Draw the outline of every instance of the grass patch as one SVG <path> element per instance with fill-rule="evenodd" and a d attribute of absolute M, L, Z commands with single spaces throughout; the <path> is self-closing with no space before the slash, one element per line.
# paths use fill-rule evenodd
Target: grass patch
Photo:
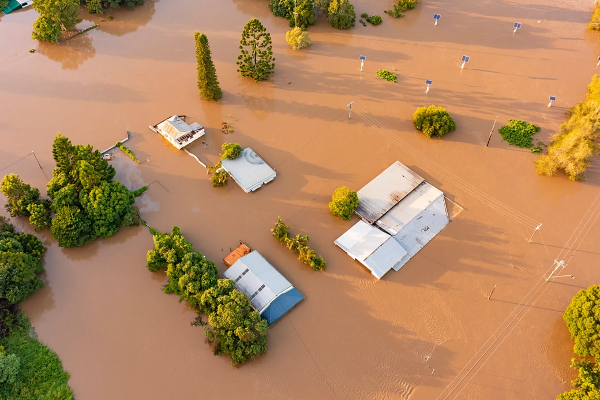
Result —
<path fill-rule="evenodd" d="M 148 188 L 148 186 L 144 186 L 140 188 L 133 191 L 134 196 L 137 197 L 144 193 Z"/>
<path fill-rule="evenodd" d="M 509 119 L 509 124 L 500 128 L 498 131 L 505 141 L 514 146 L 531 149 L 533 154 L 541 152 L 539 145 L 534 148 L 533 141 L 533 135 L 540 131 L 540 127 L 521 120 L 515 120 Z"/>
<path fill-rule="evenodd" d="M 388 81 L 392 82 L 397 83 L 397 76 L 396 74 L 386 70 L 382 69 L 376 72 L 376 76 L 380 77 L 385 80 Z"/>
<path fill-rule="evenodd" d="M 36 400 L 46 399 L 59 400 L 73 400 L 73 393 L 68 384 L 69 374 L 63 370 L 61 362 L 57 355 L 41 342 L 29 334 L 30 328 L 30 321 L 23 313 L 19 311 L 17 324 L 12 327 L 9 335 L 0 340 L 0 344 L 7 355 L 14 354 L 19 360 L 19 368 L 14 384 L 0 384 L 0 399 Z"/>
<path fill-rule="evenodd" d="M 137 163 L 141 163 L 140 162 L 130 149 L 129 149 L 120 142 L 117 142 L 116 145 L 119 148 L 126 154 L 134 161 Z"/>

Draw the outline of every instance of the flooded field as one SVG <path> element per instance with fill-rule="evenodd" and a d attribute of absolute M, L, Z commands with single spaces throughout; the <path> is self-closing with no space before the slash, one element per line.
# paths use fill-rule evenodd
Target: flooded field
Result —
<path fill-rule="evenodd" d="M 75 143 L 91 144 L 102 151 L 131 132 L 127 145 L 142 162 L 137 165 L 117 150 L 114 161 L 118 179 L 132 189 L 154 182 L 138 202 L 142 216 L 152 227 L 165 232 L 177 224 L 194 247 L 224 269 L 221 259 L 241 240 L 258 250 L 307 298 L 269 330 L 269 353 L 241 367 L 233 369 L 227 359 L 213 356 L 201 329 L 189 326 L 195 314 L 175 296 L 161 293 L 166 275 L 147 271 L 144 260 L 153 240 L 145 227 L 130 228 L 80 249 L 61 249 L 46 231 L 45 287 L 22 304 L 42 341 L 59 354 L 78 400 L 191 398 L 236 399 L 549 399 L 570 388 L 572 345 L 561 313 L 578 290 L 598 283 L 600 227 L 593 225 L 573 257 L 571 247 L 561 250 L 599 192 L 600 168 L 595 161 L 585 182 L 536 176 L 530 151 L 509 146 L 495 132 L 489 147 L 485 147 L 495 117 L 500 127 L 511 117 L 542 126 L 536 137 L 548 143 L 570 107 L 583 99 L 600 54 L 600 35 L 585 30 L 594 4 L 592 0 L 524 0 L 508 1 L 426 0 L 399 20 L 382 13 L 391 6 L 387 0 L 353 0 L 356 13 L 382 14 L 384 24 L 337 31 L 322 17 L 308 31 L 314 43 L 305 51 L 293 52 L 285 40 L 287 21 L 272 16 L 265 0 L 203 0 L 176 2 L 148 0 L 144 6 L 116 11 L 111 22 L 84 13 L 82 28 L 99 21 L 100 27 L 57 46 L 30 40 L 31 25 L 38 15 L 30 8 L 0 18 L 0 169 L 35 151 L 43 170 L 30 155 L 1 173 L 15 173 L 42 190 L 53 169 L 51 143 L 60 130 Z M 356 191 L 396 160 L 406 164 L 464 208 L 436 238 L 399 271 L 379 281 L 332 243 L 358 219 L 346 222 L 329 215 L 327 204 L 334 189 L 345 184 Z M 275 181 L 247 195 L 231 180 L 226 188 L 213 188 L 204 169 L 192 158 L 147 128 L 175 113 L 206 126 L 206 144 L 197 141 L 187 149 L 208 165 L 217 163 L 221 143 L 231 140 L 252 148 L 278 172 Z M 235 64 L 242 27 L 252 16 L 260 19 L 272 36 L 277 65 L 270 81 L 257 83 L 238 75 Z M 451 394 L 454 379 L 488 340 L 541 277 L 566 253 L 573 278 L 545 284 L 541 298 L 521 313 L 519 326 L 506 330 L 491 350 Z M 202 102 L 197 95 L 193 31 L 207 33 L 224 96 L 219 103 Z M 269 230 L 280 215 L 295 233 L 309 234 L 311 246 L 327 260 L 327 272 L 315 273 L 271 237 Z M 442 105 L 456 120 L 457 130 L 438 140 L 429 140 L 412 127 L 412 115 L 417 106 Z M 399 72 L 397 84 L 374 77 L 380 68 Z M 227 135 L 220 133 L 221 121 L 229 121 L 235 131 Z M 464 70 L 459 69 L 462 54 L 472 57 Z M 527 242 L 538 223 L 544 224 L 531 243 Z M 33 232 L 27 221 L 17 220 L 18 227 Z M 441 13 L 440 25 L 434 27 L 432 15 Z M 425 79 L 434 80 L 429 93 L 425 94 Z M 524 25 L 515 35 L 511 27 L 516 21 Z M 359 54 L 368 58 L 361 74 Z M 550 95 L 558 96 L 552 107 L 547 107 Z M 354 100 L 351 120 L 346 105 Z"/>

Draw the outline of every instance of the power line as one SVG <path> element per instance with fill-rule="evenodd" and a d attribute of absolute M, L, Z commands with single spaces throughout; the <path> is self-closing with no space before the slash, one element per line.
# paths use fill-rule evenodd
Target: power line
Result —
<path fill-rule="evenodd" d="M 16 164 L 22 160 L 28 157 L 33 154 L 33 153 L 34 152 L 30 153 L 9 165 L 1 169 L 0 168 L 0 172 L 5 170 L 10 167 Z"/>

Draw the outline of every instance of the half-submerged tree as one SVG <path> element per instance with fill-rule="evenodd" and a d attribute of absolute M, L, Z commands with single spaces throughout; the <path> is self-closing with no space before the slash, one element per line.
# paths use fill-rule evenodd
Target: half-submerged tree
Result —
<path fill-rule="evenodd" d="M 359 201 L 357 193 L 344 186 L 336 189 L 332 196 L 332 200 L 329 204 L 329 209 L 332 215 L 337 216 L 344 220 L 350 220 L 358 205 Z"/>
<path fill-rule="evenodd" d="M 140 5 L 144 4 L 144 0 L 82 0 L 82 4 L 85 6 L 89 13 L 102 13 L 110 9 L 120 7 L 118 6 L 125 5 L 128 9 L 133 9 L 136 5 Z"/>
<path fill-rule="evenodd" d="M 207 100 L 219 100 L 222 96 L 222 92 L 220 88 L 214 64 L 212 60 L 210 46 L 206 35 L 196 31 L 194 35 L 195 41 L 197 63 L 198 83 L 198 87 L 200 91 L 200 98 Z"/>
<path fill-rule="evenodd" d="M 56 43 L 62 34 L 72 29 L 75 25 L 81 21 L 79 14 L 80 3 L 79 0 L 35 0 L 32 7 L 40 14 L 33 26 L 32 38 L 38 40 L 46 41 Z"/>
<path fill-rule="evenodd" d="M 270 0 L 269 5 L 269 9 L 272 11 L 274 16 L 281 17 L 289 20 L 289 27 L 299 27 L 305 30 L 309 25 L 313 25 L 316 21 L 315 16 L 315 5 L 314 0 Z"/>
<path fill-rule="evenodd" d="M 263 80 L 267 80 L 274 71 L 275 63 L 275 58 L 273 57 L 271 36 L 258 19 L 253 18 L 245 25 L 240 43 L 240 48 L 241 52 L 236 63 L 238 67 L 237 71 L 244 77 L 250 77 L 256 81 Z"/>
<path fill-rule="evenodd" d="M 600 2 L 596 7 L 595 11 L 592 16 L 589 24 L 588 27 L 591 30 L 600 30 Z"/>
<path fill-rule="evenodd" d="M 347 0 L 331 0 L 328 10 L 328 20 L 334 28 L 343 30 L 345 29 L 349 29 L 355 25 L 356 15 L 353 5 Z"/>
<path fill-rule="evenodd" d="M 433 105 L 426 107 L 421 107 L 416 110 L 413 116 L 413 122 L 416 129 L 421 131 L 429 138 L 434 136 L 441 137 L 447 133 L 456 129 L 456 124 L 448 112 L 444 108 Z"/>
<path fill-rule="evenodd" d="M 299 50 L 303 48 L 307 47 L 311 44 L 311 40 L 307 32 L 303 31 L 300 27 L 295 27 L 290 31 L 286 32 L 286 40 L 293 50 Z"/>

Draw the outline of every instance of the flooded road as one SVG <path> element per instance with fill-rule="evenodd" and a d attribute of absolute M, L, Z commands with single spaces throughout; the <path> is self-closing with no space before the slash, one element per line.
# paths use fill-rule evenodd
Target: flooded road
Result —
<path fill-rule="evenodd" d="M 322 17 L 308 30 L 313 43 L 307 50 L 294 53 L 284 39 L 288 21 L 271 16 L 266 0 L 147 1 L 143 7 L 115 11 L 112 22 L 85 13 L 81 28 L 98 21 L 100 27 L 57 46 L 29 40 L 35 10 L 24 10 L 0 18 L 0 169 L 35 150 L 44 170 L 30 156 L 7 169 L 42 190 L 53 169 L 51 143 L 58 130 L 77 143 L 89 143 L 102 150 L 132 133 L 127 145 L 142 162 L 138 165 L 119 152 L 114 152 L 118 179 L 132 189 L 157 181 L 137 202 L 148 225 L 165 232 L 178 225 L 192 245 L 224 270 L 221 260 L 240 239 L 258 251 L 307 297 L 269 331 L 269 353 L 237 369 L 225 359 L 213 356 L 200 329 L 189 326 L 194 314 L 174 296 L 161 293 L 165 275 L 146 271 L 145 257 L 153 242 L 146 228 L 136 227 L 79 249 L 60 249 L 46 231 L 45 286 L 23 304 L 41 340 L 60 355 L 78 400 L 191 398 L 238 399 L 436 399 L 480 348 L 549 268 L 599 192 L 600 168 L 592 163 L 586 182 L 536 176 L 530 151 L 509 146 L 495 133 L 488 148 L 484 147 L 495 117 L 500 127 L 511 117 L 542 126 L 536 137 L 548 143 L 569 107 L 583 99 L 600 53 L 600 35 L 585 30 L 594 5 L 592 0 L 426 1 L 397 21 L 382 13 L 389 1 L 353 1 L 357 13 L 382 14 L 384 24 L 337 31 Z M 466 209 L 401 270 L 378 281 L 332 243 L 357 220 L 345 222 L 330 215 L 327 206 L 334 188 L 344 185 L 357 190 L 398 159 Z M 561 314 L 577 290 L 598 283 L 600 229 L 594 224 L 567 268 L 574 280 L 556 280 L 525 314 L 521 324 L 500 339 L 502 344 L 462 390 L 458 388 L 448 399 L 548 399 L 570 388 L 572 348 Z M 147 127 L 175 113 L 206 126 L 205 146 L 199 140 L 187 148 L 206 164 L 216 164 L 221 143 L 231 140 L 252 148 L 278 172 L 275 181 L 247 195 L 231 180 L 226 188 L 212 188 L 206 172 L 191 156 L 175 149 Z M 277 68 L 271 81 L 258 83 L 239 77 L 235 64 L 242 27 L 252 16 L 260 19 L 272 36 Z M 203 102 L 198 97 L 193 35 L 196 29 L 208 35 L 224 98 L 218 103 Z M 311 246 L 327 260 L 327 272 L 315 273 L 271 238 L 269 230 L 280 215 L 295 233 L 309 234 Z M 412 115 L 417 106 L 442 105 L 455 119 L 458 129 L 439 140 L 429 140 L 412 128 Z M 374 77 L 381 68 L 399 72 L 397 85 Z M 220 131 L 221 121 L 229 121 L 235 132 L 224 136 Z M 526 243 L 538 222 L 544 224 L 532 243 Z M 472 57 L 464 70 L 460 69 L 462 54 Z M 443 15 L 438 27 L 433 25 L 433 13 Z M 513 22 L 522 22 L 522 28 L 513 35 Z M 558 97 L 551 108 L 546 107 L 550 95 Z M 346 104 L 355 101 L 351 120 Z M 359 55 L 368 57 L 361 73 Z M 427 95 L 425 79 L 434 80 Z M 32 232 L 23 220 L 16 224 Z M 493 298 L 485 299 L 496 284 Z"/>

